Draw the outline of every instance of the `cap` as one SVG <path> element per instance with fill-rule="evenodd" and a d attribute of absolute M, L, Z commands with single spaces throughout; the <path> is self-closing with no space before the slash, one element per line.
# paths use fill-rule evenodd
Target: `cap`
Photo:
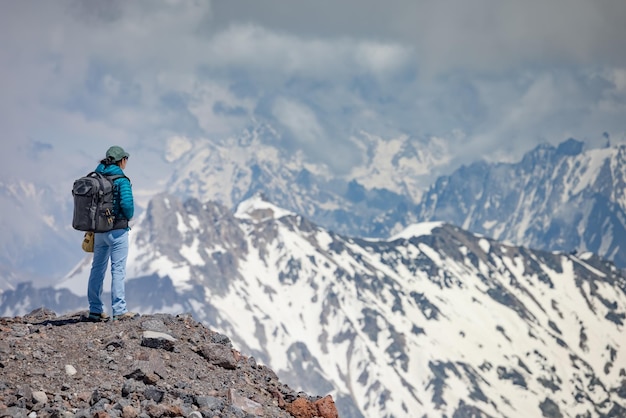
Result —
<path fill-rule="evenodd" d="M 128 158 L 130 156 L 129 155 L 122 147 L 118 146 L 112 146 L 107 150 L 106 155 L 107 159 L 109 157 L 113 158 L 116 163 L 124 158 Z"/>

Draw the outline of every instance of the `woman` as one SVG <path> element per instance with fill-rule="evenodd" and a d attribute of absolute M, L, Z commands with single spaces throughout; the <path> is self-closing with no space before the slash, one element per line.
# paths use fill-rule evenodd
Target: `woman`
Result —
<path fill-rule="evenodd" d="M 106 321 L 109 317 L 104 311 L 104 307 L 101 299 L 104 279 L 110 257 L 112 278 L 111 289 L 112 319 L 117 320 L 135 318 L 137 314 L 127 311 L 125 296 L 125 272 L 129 246 L 128 235 L 128 222 L 134 215 L 134 204 L 130 180 L 125 176 L 123 171 L 126 167 L 130 155 L 118 146 L 112 146 L 107 151 L 106 156 L 94 171 L 108 176 L 121 175 L 125 177 L 116 178 L 113 182 L 114 186 L 113 213 L 116 219 L 112 231 L 95 234 L 93 260 L 88 285 L 89 314 L 88 319 L 92 321 Z"/>

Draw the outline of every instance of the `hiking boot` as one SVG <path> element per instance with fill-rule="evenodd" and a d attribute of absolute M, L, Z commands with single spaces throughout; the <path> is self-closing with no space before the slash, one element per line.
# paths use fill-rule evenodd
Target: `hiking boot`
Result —
<path fill-rule="evenodd" d="M 112 321 L 126 320 L 133 319 L 139 316 L 139 314 L 138 313 L 130 312 L 126 312 L 126 313 L 118 315 L 114 315 L 112 318 Z"/>
<path fill-rule="evenodd" d="M 109 316 L 104 312 L 99 313 L 89 312 L 88 316 L 83 318 L 87 321 L 92 322 L 104 322 L 108 320 Z"/>

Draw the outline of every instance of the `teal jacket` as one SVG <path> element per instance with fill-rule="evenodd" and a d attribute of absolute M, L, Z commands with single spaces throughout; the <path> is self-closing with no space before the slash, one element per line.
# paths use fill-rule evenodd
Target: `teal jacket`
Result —
<path fill-rule="evenodd" d="M 129 179 L 124 177 L 113 180 L 115 190 L 113 204 L 113 210 L 115 217 L 119 220 L 123 219 L 128 220 L 132 219 L 134 212 L 134 202 L 131 183 Z M 95 171 L 108 176 L 117 175 L 124 175 L 123 171 L 119 166 L 114 164 L 110 165 L 99 164 Z"/>

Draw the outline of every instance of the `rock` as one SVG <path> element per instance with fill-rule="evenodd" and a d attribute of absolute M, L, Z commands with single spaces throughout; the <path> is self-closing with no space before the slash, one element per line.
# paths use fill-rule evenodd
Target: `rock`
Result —
<path fill-rule="evenodd" d="M 44 320 L 56 317 L 56 313 L 53 311 L 49 309 L 44 307 L 40 307 L 35 309 L 26 315 L 26 318 L 33 320 L 41 321 Z"/>
<path fill-rule="evenodd" d="M 236 368 L 236 362 L 234 354 L 232 349 L 227 346 L 221 344 L 211 343 L 202 346 L 199 351 L 202 356 L 212 364 L 227 369 L 231 369 L 231 370 Z"/>
<path fill-rule="evenodd" d="M 69 365 L 65 365 L 65 373 L 69 376 L 73 376 L 77 374 L 77 371 L 74 366 L 67 364 Z"/>
<path fill-rule="evenodd" d="M 24 408 L 22 408 L 15 406 L 13 406 L 0 411 L 0 417 L 24 418 L 28 417 L 28 410 Z"/>
<path fill-rule="evenodd" d="M 137 321 L 119 321 L 115 324 L 86 322 L 80 318 L 85 312 L 60 316 L 48 311 L 40 311 L 23 318 L 0 318 L 0 417 L 119 418 L 186 417 L 235 417 L 258 416 L 277 418 L 291 418 L 288 407 L 297 412 L 297 406 L 317 408 L 317 413 L 325 418 L 337 416 L 320 414 L 332 403 L 332 398 L 312 402 L 306 393 L 297 393 L 281 382 L 271 369 L 257 364 L 255 360 L 234 350 L 228 337 L 210 330 L 188 316 L 144 315 Z M 64 371 L 53 366 L 63 360 Z"/>
<path fill-rule="evenodd" d="M 219 398 L 211 396 L 196 396 L 194 399 L 195 404 L 201 409 L 205 409 L 214 410 L 223 408 L 224 401 Z"/>
<path fill-rule="evenodd" d="M 48 402 L 48 398 L 45 392 L 41 391 L 34 391 L 32 394 L 32 398 L 33 402 L 37 403 L 44 404 Z"/>
<path fill-rule="evenodd" d="M 154 319 L 153 319 L 142 320 L 141 325 L 142 329 L 149 331 L 160 332 L 165 333 L 169 332 L 169 330 L 166 326 L 162 320 Z"/>
<path fill-rule="evenodd" d="M 238 395 L 233 389 L 228 389 L 228 399 L 231 405 L 236 407 L 240 409 L 249 414 L 258 415 L 263 415 L 263 410 L 262 406 L 258 403 L 252 400 L 242 396 Z"/>
<path fill-rule="evenodd" d="M 211 342 L 217 344 L 221 344 L 232 348 L 232 344 L 229 338 L 222 334 L 216 333 L 211 336 Z"/>
<path fill-rule="evenodd" d="M 338 412 L 334 401 L 332 396 L 328 395 L 324 397 L 314 402 L 314 403 L 317 408 L 320 417 L 325 418 L 338 418 Z"/>
<path fill-rule="evenodd" d="M 161 390 L 151 387 L 149 387 L 144 390 L 144 395 L 146 399 L 150 399 L 153 400 L 158 403 L 163 399 L 165 392 Z"/>
<path fill-rule="evenodd" d="M 291 403 L 287 405 L 285 409 L 290 413 L 296 418 L 311 418 L 316 417 L 318 412 L 316 406 L 312 402 L 305 398 L 298 398 Z"/>
<path fill-rule="evenodd" d="M 133 407 L 129 405 L 123 407 L 121 417 L 124 418 L 137 418 L 138 414 L 137 410 Z"/>
<path fill-rule="evenodd" d="M 141 345 L 147 347 L 167 350 L 168 351 L 173 351 L 176 340 L 170 335 L 165 333 L 153 331 L 144 331 L 142 340 Z"/>
<path fill-rule="evenodd" d="M 146 413 L 151 417 L 180 417 L 184 416 L 184 413 L 180 407 L 176 405 L 164 405 L 148 404 L 145 408 Z"/>
<path fill-rule="evenodd" d="M 334 401 L 330 395 L 313 402 L 304 397 L 299 397 L 284 408 L 297 418 L 312 418 L 316 417 L 325 418 L 338 418 L 338 413 Z"/>
<path fill-rule="evenodd" d="M 125 374 L 124 377 L 141 381 L 147 384 L 154 384 L 161 378 L 167 378 L 167 372 L 162 359 L 156 352 L 151 352 L 149 353 L 140 353 L 132 366 L 131 371 Z"/>

